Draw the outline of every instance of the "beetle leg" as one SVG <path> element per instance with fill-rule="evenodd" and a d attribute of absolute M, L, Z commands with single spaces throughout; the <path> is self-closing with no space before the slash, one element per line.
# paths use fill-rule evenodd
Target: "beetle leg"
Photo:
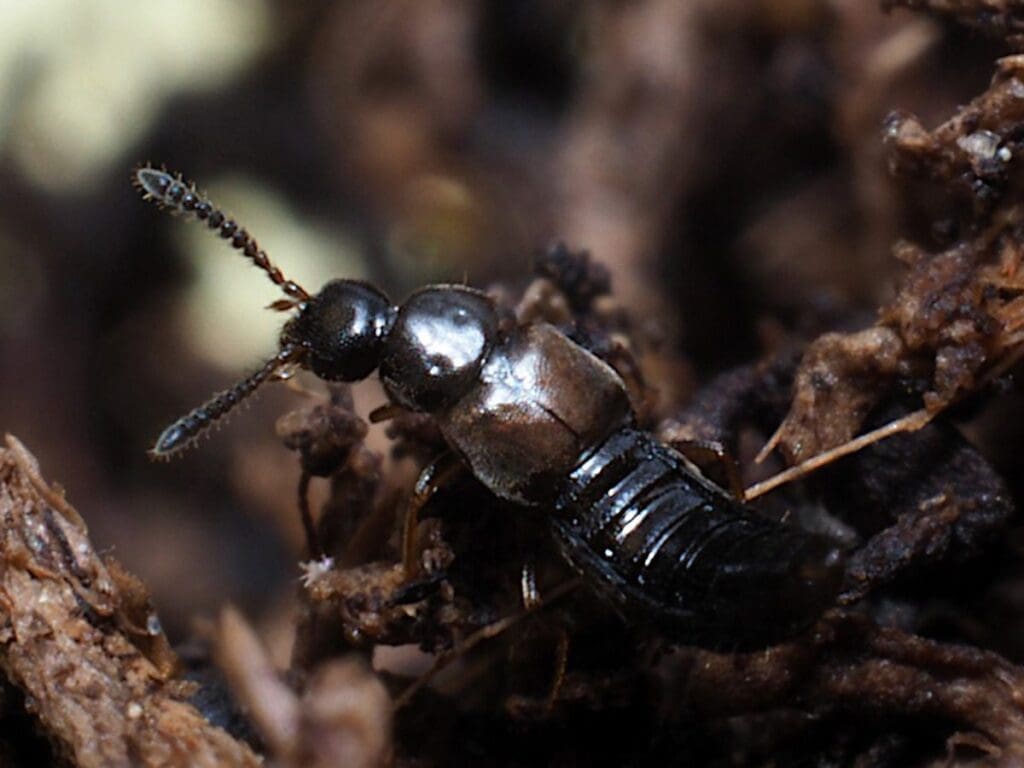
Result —
<path fill-rule="evenodd" d="M 558 637 L 555 653 L 555 661 L 552 680 L 548 693 L 544 700 L 544 711 L 550 714 L 557 700 L 565 680 L 569 647 L 569 636 L 563 625 L 557 627 Z M 532 612 L 543 606 L 544 602 L 537 585 L 536 574 L 536 565 L 532 557 L 523 563 L 521 571 L 521 589 L 523 608 L 524 612 Z"/>
<path fill-rule="evenodd" d="M 419 569 L 416 548 L 417 541 L 416 532 L 419 520 L 419 512 L 432 499 L 436 492 L 449 483 L 466 469 L 458 456 L 451 452 L 445 452 L 423 469 L 417 481 L 406 511 L 403 529 L 402 554 L 406 580 L 414 579 Z"/>
<path fill-rule="evenodd" d="M 692 439 L 670 441 L 669 445 L 675 450 L 695 465 L 712 480 L 726 488 L 740 503 L 745 500 L 744 490 L 738 464 L 735 458 L 722 443 L 716 440 Z"/>
<path fill-rule="evenodd" d="M 520 583 L 523 608 L 526 610 L 532 610 L 539 607 L 542 603 L 542 599 L 537 587 L 536 578 L 536 568 L 533 560 L 529 559 L 523 563 L 521 570 L 521 579 Z"/>
<path fill-rule="evenodd" d="M 570 641 L 569 635 L 564 626 L 558 626 L 558 639 L 556 650 L 555 669 L 551 687 L 545 702 L 545 710 L 548 714 L 552 711 L 560 693 L 565 680 L 566 674 Z"/>

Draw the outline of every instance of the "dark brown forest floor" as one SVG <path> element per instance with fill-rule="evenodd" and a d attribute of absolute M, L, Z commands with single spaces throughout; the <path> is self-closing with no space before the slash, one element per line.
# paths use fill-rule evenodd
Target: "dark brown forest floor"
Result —
<path fill-rule="evenodd" d="M 890 0 L 885 3 L 636 0 L 610 3 L 437 0 L 421 3 L 278 4 L 276 45 L 222 91 L 171 99 L 139 151 L 202 180 L 239 169 L 282 191 L 303 221 L 332 222 L 350 237 L 362 274 L 399 296 L 422 282 L 470 280 L 521 322 L 550 322 L 606 360 L 625 380 L 640 426 L 665 441 L 712 440 L 736 458 L 747 500 L 761 512 L 834 538 L 848 553 L 836 603 L 807 631 L 760 651 L 685 647 L 616 614 L 565 565 L 542 520 L 497 500 L 469 477 L 438 494 L 417 524 L 417 580 L 402 570 L 403 515 L 417 471 L 445 447 L 430 418 L 402 412 L 380 427 L 366 417 L 384 398 L 375 383 L 348 389 L 307 378 L 267 396 L 181 462 L 146 464 L 149 437 L 225 382 L 196 339 L 207 330 L 181 322 L 188 279 L 168 222 L 130 195 L 126 167 L 87 194 L 49 194 L 6 163 L 0 166 L 0 285 L 0 426 L 10 432 L 0 454 L 0 761 L 5 765 L 599 765 L 1024 766 L 1024 539 L 1016 509 L 1024 491 L 1024 397 L 1017 382 L 1024 347 L 1024 4 L 1013 0 Z M 309 476 L 322 559 L 307 558 L 296 497 L 301 472 Z M 289 276 L 302 274 L 302 253 L 287 255 Z"/>

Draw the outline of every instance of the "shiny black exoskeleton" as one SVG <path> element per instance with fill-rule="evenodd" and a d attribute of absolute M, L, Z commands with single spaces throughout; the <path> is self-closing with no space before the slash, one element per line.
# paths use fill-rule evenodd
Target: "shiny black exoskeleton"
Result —
<path fill-rule="evenodd" d="M 148 199 L 205 221 L 264 270 L 289 296 L 275 307 L 296 312 L 282 330 L 279 353 L 252 376 L 176 422 L 160 436 L 152 452 L 161 456 L 179 450 L 261 383 L 292 366 L 306 367 L 325 380 L 357 381 L 378 370 L 389 399 L 401 407 L 432 415 L 450 446 L 479 481 L 498 496 L 521 505 L 547 509 L 556 540 L 572 566 L 626 614 L 654 625 L 675 639 L 716 646 L 759 645 L 786 636 L 811 623 L 831 603 L 839 585 L 842 554 L 825 539 L 763 517 L 704 478 L 684 457 L 636 427 L 623 382 L 613 369 L 546 323 L 503 329 L 491 300 L 480 292 L 456 285 L 427 286 L 396 307 L 375 287 L 352 280 L 333 280 L 313 296 L 282 276 L 251 237 L 179 178 L 146 166 L 136 171 L 135 181 Z"/>

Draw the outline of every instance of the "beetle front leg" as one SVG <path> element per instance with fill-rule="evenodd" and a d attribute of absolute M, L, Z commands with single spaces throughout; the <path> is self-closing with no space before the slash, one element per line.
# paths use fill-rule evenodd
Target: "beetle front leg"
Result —
<path fill-rule="evenodd" d="M 419 514 L 439 490 L 449 484 L 465 471 L 465 465 L 455 453 L 449 451 L 442 454 L 424 468 L 419 476 L 408 504 L 403 526 L 402 551 L 402 559 L 406 581 L 412 580 L 417 575 L 419 568 L 417 553 L 417 539 L 416 532 L 419 521 Z"/>

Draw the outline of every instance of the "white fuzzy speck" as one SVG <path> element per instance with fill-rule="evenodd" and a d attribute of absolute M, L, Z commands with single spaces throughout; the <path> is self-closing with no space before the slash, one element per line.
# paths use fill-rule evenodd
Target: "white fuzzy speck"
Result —
<path fill-rule="evenodd" d="M 300 565 L 303 571 L 301 578 L 302 585 L 308 589 L 326 574 L 334 569 L 334 560 L 330 557 L 324 557 L 317 560 L 310 561 Z"/>

